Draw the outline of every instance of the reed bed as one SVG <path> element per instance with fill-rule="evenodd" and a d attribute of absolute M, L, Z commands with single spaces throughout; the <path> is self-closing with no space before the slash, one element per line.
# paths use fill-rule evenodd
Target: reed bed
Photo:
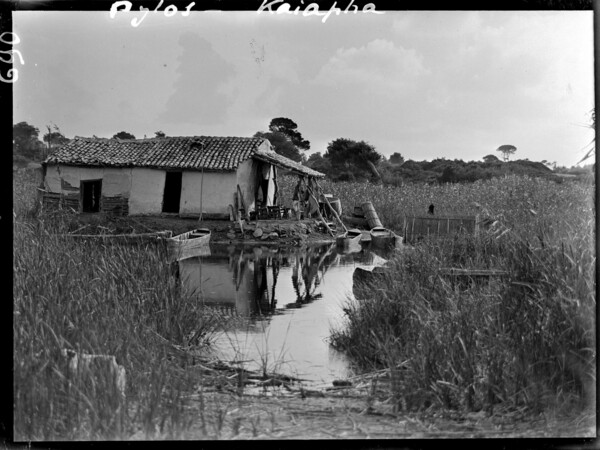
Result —
<path fill-rule="evenodd" d="M 390 269 L 375 283 L 356 286 L 359 300 L 348 300 L 344 326 L 331 331 L 331 344 L 347 353 L 366 370 L 388 368 L 393 380 L 390 394 L 400 409 L 422 409 L 430 406 L 466 410 L 509 408 L 543 411 L 552 406 L 574 410 L 593 409 L 595 396 L 595 258 L 593 186 L 579 183 L 560 184 L 526 177 L 513 176 L 465 185 L 407 185 L 400 187 L 368 184 L 320 182 L 326 192 L 340 198 L 346 212 L 365 201 L 371 201 L 385 226 L 401 232 L 403 214 L 421 214 L 433 202 L 438 214 L 478 214 L 491 218 L 490 227 L 476 237 L 460 236 L 443 240 L 426 240 L 390 261 Z M 190 414 L 189 395 L 206 381 L 190 356 L 190 349 L 205 349 L 227 320 L 195 298 L 184 298 L 161 245 L 105 245 L 60 237 L 69 225 L 68 213 L 41 213 L 35 192 L 42 175 L 35 171 L 14 172 L 13 242 L 14 430 L 15 441 L 150 438 L 187 438 L 188 430 L 200 427 L 204 436 L 223 419 L 220 410 L 207 411 L 200 395 L 200 417 Z M 71 386 L 65 360 L 60 351 L 65 348 L 92 354 L 114 355 L 127 372 L 126 406 L 120 410 L 109 380 L 98 379 L 99 385 Z M 481 284 L 454 284 L 440 274 L 440 267 L 504 269 L 510 276 Z M 295 178 L 280 177 L 281 197 L 291 200 Z"/>
<path fill-rule="evenodd" d="M 224 321 L 214 310 L 203 307 L 201 299 L 184 297 L 167 258 L 165 247 L 156 244 L 114 245 L 72 240 L 59 234 L 66 232 L 67 220 L 59 213 L 37 215 L 36 200 L 28 198 L 35 189 L 36 177 L 23 173 L 15 176 L 15 203 L 13 232 L 14 436 L 17 441 L 123 439 L 135 435 L 150 438 L 156 436 L 174 438 L 182 435 L 194 419 L 187 411 L 185 394 L 193 391 L 202 381 L 202 376 L 193 367 L 190 352 L 206 349 Z M 60 353 L 64 349 L 72 349 L 80 353 L 113 355 L 126 371 L 126 404 L 119 409 L 119 399 L 108 376 L 99 375 L 93 383 L 77 385 L 71 383 L 66 358 Z"/>
<path fill-rule="evenodd" d="M 493 219 L 490 227 L 477 235 L 461 235 L 443 239 L 426 239 L 391 259 L 387 273 L 354 288 L 358 300 L 347 300 L 345 323 L 331 333 L 331 344 L 351 356 L 365 370 L 388 368 L 393 375 L 392 392 L 399 408 L 418 409 L 433 407 L 471 411 L 512 408 L 536 412 L 552 410 L 593 412 L 595 401 L 596 330 L 594 210 L 593 186 L 584 184 L 562 184 L 523 177 L 507 177 L 468 185 L 408 186 L 395 188 L 347 183 L 325 184 L 327 190 L 340 198 L 347 208 L 368 199 L 372 201 L 384 224 L 390 228 L 400 227 L 402 212 L 415 213 L 433 202 L 445 214 L 482 214 Z M 439 271 L 443 267 L 500 269 L 509 275 L 482 283 L 454 283 Z"/>
<path fill-rule="evenodd" d="M 350 213 L 355 206 L 368 201 L 372 203 L 384 226 L 401 232 L 404 215 L 426 215 L 430 203 L 435 205 L 435 214 L 440 216 L 465 215 L 489 215 L 513 226 L 530 226 L 533 211 L 542 218 L 552 218 L 567 214 L 585 215 L 594 204 L 590 194 L 594 187 L 584 183 L 562 183 L 536 178 L 512 175 L 506 177 L 461 184 L 406 184 L 400 187 L 380 184 L 320 181 L 325 193 L 330 193 L 341 200 L 343 210 Z"/>

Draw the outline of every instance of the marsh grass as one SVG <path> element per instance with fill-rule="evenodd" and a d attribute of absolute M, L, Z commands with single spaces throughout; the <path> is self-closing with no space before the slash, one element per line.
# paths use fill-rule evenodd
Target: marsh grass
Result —
<path fill-rule="evenodd" d="M 65 212 L 39 213 L 36 200 L 29 197 L 38 180 L 20 173 L 26 179 L 16 177 L 13 234 L 13 253 L 14 417 L 14 440 L 68 440 L 123 439 L 141 431 L 147 437 L 181 435 L 192 419 L 187 414 L 185 393 L 192 391 L 202 380 L 191 364 L 190 350 L 203 348 L 210 344 L 215 332 L 222 324 L 222 318 L 203 306 L 200 298 L 186 298 L 172 272 L 164 247 L 156 244 L 108 245 L 92 242 L 76 241 L 60 235 L 66 231 L 69 214 Z M 71 383 L 66 360 L 61 354 L 62 348 L 70 348 L 82 353 L 114 355 L 127 374 L 126 405 L 118 411 L 119 398 L 107 374 L 100 373 L 86 383 Z"/>
<path fill-rule="evenodd" d="M 501 221 L 511 228 L 520 226 L 529 227 L 532 222 L 532 211 L 539 215 L 536 225 L 546 219 L 565 217 L 568 213 L 587 218 L 594 203 L 592 196 L 594 182 L 560 183 L 543 179 L 524 176 L 509 175 L 505 177 L 477 181 L 473 183 L 437 184 L 408 183 L 401 186 L 396 186 L 372 183 L 319 181 L 325 193 L 329 193 L 341 200 L 343 213 L 349 216 L 355 207 L 365 202 L 371 202 L 385 227 L 401 233 L 404 215 L 427 215 L 428 205 L 435 204 L 435 214 L 441 216 L 464 215 L 479 215 Z M 280 177 L 279 184 L 283 200 L 291 197 L 295 183 L 295 177 Z"/>
<path fill-rule="evenodd" d="M 427 240 L 391 261 L 391 269 L 375 286 L 364 286 L 364 300 L 349 302 L 343 328 L 333 330 L 331 342 L 366 368 L 390 368 L 393 376 L 391 396 L 399 409 L 421 409 L 433 406 L 465 410 L 504 408 L 536 410 L 557 406 L 556 410 L 593 408 L 595 377 L 595 288 L 594 213 L 589 186 L 580 184 L 562 185 L 527 178 L 509 177 L 473 185 L 405 186 L 398 188 L 366 184 L 321 182 L 326 191 L 340 198 L 346 211 L 364 201 L 372 201 L 385 226 L 400 230 L 402 214 L 420 212 L 433 202 L 440 214 L 487 214 L 496 224 L 475 239 L 463 236 L 443 241 Z M 14 440 L 72 440 L 146 438 L 186 439 L 194 425 L 204 437 L 223 436 L 227 408 L 205 401 L 202 389 L 208 375 L 198 371 L 187 349 L 206 347 L 223 324 L 223 317 L 202 305 L 201 299 L 184 297 L 160 246 L 140 245 L 119 246 L 70 240 L 58 235 L 71 230 L 69 212 L 41 212 L 36 194 L 40 173 L 19 170 L 14 177 L 13 236 Z M 70 384 L 62 347 L 89 353 L 115 355 L 128 374 L 124 414 L 118 414 L 117 399 L 109 379 L 100 376 L 94 383 Z M 479 285 L 455 286 L 439 274 L 440 266 L 500 268 L 509 272 L 510 278 Z M 249 419 L 253 436 L 258 436 L 260 416 Z M 196 408 L 190 406 L 191 392 L 199 393 Z M 281 177 L 282 193 L 294 189 Z M 240 421 L 231 425 L 235 435 L 240 431 Z M 262 363 L 265 368 L 278 360 L 266 359 Z"/>
<path fill-rule="evenodd" d="M 359 300 L 349 300 L 345 308 L 345 323 L 332 331 L 331 344 L 344 351 L 367 370 L 389 368 L 392 375 L 391 394 L 400 408 L 411 410 L 434 406 L 464 411 L 520 409 L 532 412 L 557 411 L 593 411 L 595 401 L 596 327 L 594 211 L 590 185 L 567 185 L 524 178 L 509 177 L 479 184 L 425 187 L 419 194 L 410 187 L 396 189 L 394 195 L 377 195 L 385 186 L 374 187 L 369 196 L 384 215 L 384 225 L 394 226 L 400 219 L 387 215 L 390 210 L 399 212 L 415 210 L 415 200 L 406 198 L 407 192 L 419 197 L 419 204 L 445 204 L 455 215 L 481 211 L 493 219 L 493 226 L 476 236 L 456 236 L 445 239 L 426 239 L 393 259 L 386 274 L 372 282 L 357 286 Z M 501 269 L 509 275 L 480 283 L 453 283 L 439 272 L 442 267 Z M 340 183 L 331 186 L 346 204 L 359 203 L 362 186 Z"/>

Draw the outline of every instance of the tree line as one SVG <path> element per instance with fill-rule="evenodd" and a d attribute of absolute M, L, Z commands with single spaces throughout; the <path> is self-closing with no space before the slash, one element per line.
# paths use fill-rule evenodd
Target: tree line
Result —
<path fill-rule="evenodd" d="M 555 173 L 568 174 L 579 176 L 594 171 L 592 166 L 584 168 L 578 167 L 568 169 L 546 161 L 536 162 L 525 159 L 521 160 L 508 161 L 517 150 L 516 146 L 507 144 L 499 146 L 496 150 L 502 159 L 492 154 L 484 156 L 481 161 L 466 161 L 454 159 L 437 158 L 431 161 L 420 161 L 406 160 L 399 152 L 395 152 L 387 158 L 378 152 L 374 146 L 362 140 L 358 141 L 345 138 L 337 138 L 328 143 L 325 153 L 317 152 L 307 157 L 305 152 L 310 149 L 310 142 L 304 138 L 293 120 L 285 117 L 276 117 L 271 120 L 267 131 L 258 131 L 253 136 L 268 139 L 274 151 L 290 159 L 305 165 L 324 174 L 333 181 L 368 181 L 396 185 L 408 182 L 443 183 L 472 182 L 482 179 L 487 179 L 508 174 L 525 174 L 533 176 L 556 178 Z M 21 122 L 13 125 L 13 160 L 16 164 L 44 160 L 53 149 L 70 141 L 55 124 L 45 126 L 46 132 L 40 137 L 40 130 L 26 122 Z M 134 135 L 126 131 L 119 131 L 111 137 L 122 140 L 137 139 Z M 154 137 L 159 138 L 167 137 L 163 131 L 156 131 Z"/>
<path fill-rule="evenodd" d="M 566 168 L 545 161 L 537 162 L 524 159 L 512 161 L 504 161 L 492 154 L 483 157 L 481 161 L 465 161 L 458 159 L 437 158 L 430 161 L 421 161 L 407 160 L 397 151 L 388 158 L 377 154 L 372 146 L 363 142 L 355 142 L 344 139 L 338 139 L 329 143 L 326 154 L 314 153 L 308 158 L 306 165 L 325 174 L 331 180 L 340 181 L 374 182 L 399 186 L 405 183 L 465 183 L 513 174 L 534 176 L 558 180 L 557 173 L 581 176 L 593 173 L 593 166 Z M 366 151 L 370 159 L 363 157 Z"/>
<path fill-rule="evenodd" d="M 310 143 L 302 137 L 295 122 L 289 118 L 279 117 L 271 120 L 268 131 L 255 133 L 255 137 L 263 137 L 270 141 L 274 151 L 324 174 L 333 181 L 367 181 L 398 185 L 408 182 L 443 183 L 472 182 L 505 175 L 509 173 L 551 178 L 556 178 L 552 169 L 558 172 L 562 169 L 547 161 L 536 162 L 525 159 L 509 161 L 517 150 L 516 146 L 509 144 L 500 145 L 496 150 L 500 158 L 493 154 L 482 157 L 483 161 L 471 161 L 467 162 L 457 159 L 453 160 L 438 158 L 431 161 L 418 161 L 406 160 L 399 152 L 395 152 L 387 158 L 378 152 L 374 146 L 363 140 L 358 141 L 345 138 L 337 138 L 328 143 L 325 153 L 317 152 L 307 157 L 305 153 L 310 147 Z M 562 168 L 563 174 L 568 172 L 567 168 Z"/>
<path fill-rule="evenodd" d="M 40 129 L 24 121 L 13 125 L 13 162 L 17 164 L 25 164 L 31 161 L 41 161 L 45 159 L 53 149 L 61 145 L 68 143 L 71 139 L 65 136 L 56 124 L 45 125 L 46 132 L 42 134 L 40 140 Z M 128 140 L 137 139 L 134 135 L 125 131 L 120 131 L 111 137 L 115 139 Z M 167 136 L 163 131 L 155 131 L 155 137 L 162 138 Z"/>

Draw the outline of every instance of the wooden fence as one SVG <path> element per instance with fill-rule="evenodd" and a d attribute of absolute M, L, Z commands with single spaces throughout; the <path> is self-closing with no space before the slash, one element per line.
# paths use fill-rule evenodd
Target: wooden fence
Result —
<path fill-rule="evenodd" d="M 404 241 L 412 243 L 426 237 L 443 237 L 460 233 L 475 234 L 479 233 L 479 216 L 437 216 L 430 215 L 426 216 L 405 216 L 403 225 Z"/>

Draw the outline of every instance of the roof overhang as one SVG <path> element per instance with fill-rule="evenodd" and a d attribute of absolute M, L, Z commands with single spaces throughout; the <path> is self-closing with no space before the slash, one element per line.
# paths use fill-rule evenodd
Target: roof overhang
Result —
<path fill-rule="evenodd" d="M 317 178 L 321 178 L 325 177 L 325 174 L 321 173 L 285 157 L 274 152 L 270 152 L 258 151 L 252 155 L 252 158 L 264 162 L 271 164 L 282 169 L 287 170 L 297 175 Z"/>

